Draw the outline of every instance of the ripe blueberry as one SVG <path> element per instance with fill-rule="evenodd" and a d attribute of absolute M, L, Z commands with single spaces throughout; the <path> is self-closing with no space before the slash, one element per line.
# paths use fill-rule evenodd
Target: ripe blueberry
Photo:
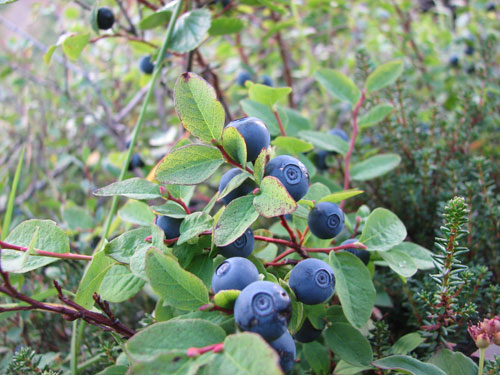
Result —
<path fill-rule="evenodd" d="M 333 295 L 335 286 L 335 277 L 333 271 L 329 265 L 323 261 L 315 258 L 308 258 L 297 264 L 291 271 L 289 279 L 289 285 L 294 292 L 298 300 L 303 303 L 309 305 L 313 305 L 325 302 Z"/>
<path fill-rule="evenodd" d="M 338 128 L 334 128 L 329 131 L 329 134 L 338 136 L 339 137 L 345 141 L 348 142 L 349 140 L 349 138 L 346 133 L 342 129 Z"/>
<path fill-rule="evenodd" d="M 252 180 L 246 179 L 241 185 L 233 190 L 228 194 L 221 199 L 224 204 L 227 205 L 233 200 L 237 198 L 248 194 L 253 191 L 256 186 Z M 219 185 L 219 193 L 221 193 L 227 185 L 234 177 L 243 172 L 237 168 L 232 168 L 225 173 L 221 178 Z"/>
<path fill-rule="evenodd" d="M 219 291 L 233 289 L 242 290 L 250 284 L 259 280 L 259 274 L 257 268 L 252 262 L 245 258 L 239 257 L 232 257 L 222 262 L 216 269 L 212 278 L 212 289 L 214 293 L 218 293 Z"/>
<path fill-rule="evenodd" d="M 459 66 L 459 60 L 458 56 L 454 55 L 450 57 L 449 61 L 449 65 L 454 68 Z"/>
<path fill-rule="evenodd" d="M 321 335 L 322 331 L 322 330 L 315 328 L 312 324 L 308 318 L 307 317 L 299 330 L 294 336 L 295 339 L 299 342 L 303 343 L 307 343 L 311 342 L 315 340 Z"/>
<path fill-rule="evenodd" d="M 469 56 L 474 54 L 474 47 L 470 44 L 466 46 L 464 53 Z"/>
<path fill-rule="evenodd" d="M 274 176 L 282 183 L 294 200 L 298 201 L 307 193 L 309 186 L 309 174 L 304 164 L 294 157 L 286 155 L 281 155 L 274 158 L 266 165 L 265 172 L 265 176 Z"/>
<path fill-rule="evenodd" d="M 329 152 L 324 150 L 319 150 L 316 154 L 314 159 L 316 168 L 321 171 L 326 170 L 328 169 L 328 165 L 326 163 L 326 159 Z"/>
<path fill-rule="evenodd" d="M 152 61 L 151 60 L 151 56 L 149 55 L 145 55 L 147 56 L 143 56 L 140 60 L 139 65 L 140 70 L 145 74 L 152 74 L 154 70 L 154 65 Z"/>
<path fill-rule="evenodd" d="M 226 127 L 234 127 L 243 136 L 247 150 L 247 160 L 252 162 L 256 160 L 262 149 L 267 149 L 270 143 L 270 134 L 266 126 L 263 121 L 255 117 L 246 117 L 230 122 Z"/>
<path fill-rule="evenodd" d="M 250 255 L 254 248 L 254 235 L 252 229 L 248 228 L 243 235 L 236 240 L 230 244 L 222 247 L 218 247 L 219 252 L 226 258 L 237 257 L 242 257 L 246 258 Z"/>
<path fill-rule="evenodd" d="M 267 281 L 257 281 L 244 288 L 236 301 L 234 309 L 234 317 L 236 322 L 241 329 L 245 331 L 249 331 L 260 334 L 266 340 L 274 340 L 280 337 L 287 329 L 291 316 L 292 309 L 290 298 L 284 289 L 277 284 Z"/>
<path fill-rule="evenodd" d="M 237 84 L 243 87 L 245 87 L 245 83 L 247 80 L 252 81 L 252 76 L 249 72 L 244 70 L 244 71 L 239 72 L 236 79 Z"/>
<path fill-rule="evenodd" d="M 369 263 L 370 259 L 370 254 L 371 253 L 366 250 L 360 249 L 353 247 L 352 248 L 348 248 L 344 249 L 344 250 L 349 252 L 356 256 L 366 265 Z M 349 239 L 341 243 L 341 245 L 345 245 L 352 244 L 359 241 L 355 238 L 353 239 Z"/>
<path fill-rule="evenodd" d="M 267 86 L 271 87 L 275 86 L 274 85 L 273 81 L 271 77 L 267 75 L 262 75 L 260 78 L 260 83 Z"/>
<path fill-rule="evenodd" d="M 344 226 L 344 214 L 340 207 L 334 203 L 330 202 L 321 202 L 316 204 L 314 208 L 310 212 L 308 216 L 308 223 L 310 231 L 320 239 L 328 239 L 333 238 L 341 232 Z"/>
<path fill-rule="evenodd" d="M 105 30 L 109 29 L 113 26 L 114 22 L 114 16 L 112 12 L 109 8 L 105 7 L 102 7 L 98 9 L 97 14 L 97 25 L 99 29 Z"/>
<path fill-rule="evenodd" d="M 145 166 L 145 165 L 139 154 L 135 153 L 134 153 L 131 157 L 128 168 L 129 172 L 130 171 L 134 170 L 136 168 L 141 168 Z"/>
<path fill-rule="evenodd" d="M 278 339 L 269 342 L 269 345 L 276 350 L 280 357 L 280 365 L 282 369 L 285 374 L 289 373 L 291 369 L 292 369 L 296 359 L 296 346 L 294 341 L 292 337 L 288 331 L 285 331 Z"/>
<path fill-rule="evenodd" d="M 489 2 L 487 5 L 486 9 L 488 12 L 492 12 L 496 10 L 496 6 L 495 6 L 494 2 Z"/>
<path fill-rule="evenodd" d="M 173 218 L 168 216 L 160 215 L 155 218 L 155 224 L 157 225 L 164 231 L 166 239 L 171 239 L 176 238 L 180 236 L 180 226 L 182 222 L 182 219 Z"/>

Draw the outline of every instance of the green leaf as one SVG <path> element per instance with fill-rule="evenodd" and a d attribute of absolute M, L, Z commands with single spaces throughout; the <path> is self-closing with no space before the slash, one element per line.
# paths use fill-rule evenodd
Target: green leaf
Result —
<path fill-rule="evenodd" d="M 225 113 L 222 104 L 218 101 L 214 89 L 203 78 L 193 73 L 189 72 L 181 75 L 177 80 L 174 90 L 174 100 L 176 111 L 185 129 L 189 131 L 192 135 L 198 138 L 204 142 L 209 143 L 213 140 L 220 141 L 222 134 L 225 118 Z"/>
<path fill-rule="evenodd" d="M 141 30 L 147 30 L 151 29 L 167 24 L 170 20 L 172 13 L 172 11 L 178 1 L 174 0 L 163 7 L 159 9 L 155 12 L 142 18 L 138 25 Z"/>
<path fill-rule="evenodd" d="M 128 371 L 128 366 L 122 365 L 112 365 L 103 370 L 96 374 L 97 375 L 126 375 L 127 369 Z"/>
<path fill-rule="evenodd" d="M 145 238 L 151 235 L 151 229 L 148 227 L 128 231 L 122 234 L 105 245 L 104 250 L 105 254 L 119 262 L 128 264 L 131 256 L 132 256 L 137 248 L 144 246 L 150 246 L 145 240 Z"/>
<path fill-rule="evenodd" d="M 272 349 L 264 340 L 261 336 L 253 333 L 245 332 L 227 336 L 224 342 L 224 351 L 222 352 L 220 360 L 213 364 L 218 368 L 213 370 L 212 374 L 216 374 L 227 375 L 231 374 L 246 375 L 279 375 L 283 374 L 279 366 L 279 358 L 277 352 Z M 212 367 L 212 364 L 207 365 Z"/>
<path fill-rule="evenodd" d="M 288 87 L 270 87 L 266 85 L 260 84 L 250 83 L 249 92 L 249 99 L 272 108 L 279 101 L 284 99 L 292 92 L 292 88 Z"/>
<path fill-rule="evenodd" d="M 156 168 L 156 178 L 159 182 L 167 184 L 192 185 L 198 184 L 209 178 L 218 168 L 224 161 L 223 157 L 220 151 L 216 148 L 209 146 L 197 144 L 191 144 L 174 150 L 165 156 Z"/>
<path fill-rule="evenodd" d="M 70 252 L 69 239 L 65 232 L 56 226 L 54 222 L 50 220 L 29 220 L 21 223 L 11 231 L 4 241 L 8 243 L 24 247 L 29 247 L 36 232 L 38 233 L 35 243 L 33 244 L 34 248 L 59 253 L 66 253 Z M 23 273 L 42 267 L 59 260 L 58 258 L 39 256 L 29 256 L 26 260 L 25 252 L 5 249 L 1 251 L 1 267 L 4 272 Z"/>
<path fill-rule="evenodd" d="M 398 250 L 390 249 L 392 250 L 380 252 L 379 254 L 393 271 L 402 276 L 408 278 L 414 275 L 418 271 L 417 267 L 410 256 L 403 252 Z"/>
<path fill-rule="evenodd" d="M 216 246 L 225 246 L 239 238 L 258 217 L 259 215 L 255 209 L 253 203 L 254 197 L 251 195 L 233 199 L 222 213 L 217 223 L 214 234 L 214 241 Z"/>
<path fill-rule="evenodd" d="M 337 254 L 330 252 L 329 262 L 333 269 L 336 280 L 336 284 L 335 289 L 340 301 L 344 313 L 348 321 L 355 327 L 359 329 L 368 321 L 371 315 L 376 296 L 376 292 L 371 279 L 371 274 L 361 260 L 349 252 L 340 252 Z"/>
<path fill-rule="evenodd" d="M 204 304 L 208 303 L 208 290 L 201 280 L 190 272 L 185 271 L 173 257 L 165 255 L 159 250 L 155 248 L 151 248 L 147 251 L 146 260 L 146 272 L 152 288 L 166 303 L 182 310 L 188 310 L 197 308 Z"/>
<path fill-rule="evenodd" d="M 398 355 L 392 356 L 380 359 L 373 362 L 372 363 L 375 367 L 383 369 L 404 371 L 409 374 L 414 375 L 447 375 L 444 371 L 433 365 L 428 363 L 424 363 L 414 358 L 408 356 Z"/>
<path fill-rule="evenodd" d="M 245 140 L 241 134 L 236 128 L 232 127 L 226 127 L 223 132 L 223 148 L 229 155 L 232 159 L 240 164 L 244 167 L 246 166 L 247 158 L 247 150 Z"/>
<path fill-rule="evenodd" d="M 396 60 L 384 64 L 376 68 L 368 77 L 366 83 L 366 88 L 368 93 L 376 91 L 381 89 L 395 82 L 402 73 L 404 68 L 402 60 Z"/>
<path fill-rule="evenodd" d="M 391 249 L 396 250 L 405 253 L 410 256 L 412 260 L 419 270 L 427 270 L 435 268 L 432 252 L 425 248 L 414 243 L 408 242 L 402 242 Z"/>
<path fill-rule="evenodd" d="M 63 51 L 70 60 L 77 60 L 85 47 L 86 47 L 90 40 L 90 33 L 84 34 L 77 34 L 69 36 L 62 41 L 62 47 Z"/>
<path fill-rule="evenodd" d="M 180 245 L 196 237 L 203 232 L 211 229 L 213 224 L 213 218 L 206 213 L 202 212 L 195 212 L 185 217 L 181 224 L 180 229 L 181 234 L 177 242 Z"/>
<path fill-rule="evenodd" d="M 298 136 L 312 143 L 316 147 L 323 150 L 329 151 L 336 152 L 344 156 L 347 152 L 349 148 L 349 144 L 339 137 L 335 135 L 330 134 L 326 132 L 312 131 L 301 131 Z"/>
<path fill-rule="evenodd" d="M 125 301 L 133 297 L 141 290 L 145 283 L 145 281 L 131 273 L 126 266 L 120 265 L 114 265 L 109 270 L 104 277 L 99 290 L 100 297 L 108 302 L 117 303 Z"/>
<path fill-rule="evenodd" d="M 367 128 L 373 126 L 377 124 L 386 118 L 393 110 L 393 106 L 389 104 L 380 104 L 370 109 L 367 113 L 360 117 L 358 124 L 360 128 Z"/>
<path fill-rule="evenodd" d="M 268 176 L 261 181 L 260 188 L 260 193 L 254 198 L 253 203 L 256 210 L 259 214 L 267 218 L 293 213 L 297 208 L 297 204 L 280 181 L 276 177 Z"/>
<path fill-rule="evenodd" d="M 314 75 L 317 81 L 333 96 L 341 100 L 349 102 L 354 106 L 359 101 L 361 94 L 359 90 L 351 79 L 346 76 L 340 71 L 328 69 L 319 69 Z"/>
<path fill-rule="evenodd" d="M 405 335 L 399 338 L 393 346 L 391 347 L 390 352 L 397 355 L 403 355 L 407 354 L 417 348 L 421 344 L 426 340 L 417 332 L 413 332 Z"/>
<path fill-rule="evenodd" d="M 369 366 L 373 356 L 370 344 L 367 338 L 362 335 L 359 331 L 348 324 L 344 323 L 334 323 L 325 331 L 325 338 L 328 345 L 337 356 L 349 363 L 356 366 Z"/>
<path fill-rule="evenodd" d="M 351 179 L 357 181 L 362 181 L 369 180 L 374 178 L 379 177 L 387 173 L 397 167 L 401 161 L 401 157 L 396 154 L 386 153 L 388 154 L 382 154 L 371 157 L 363 161 L 356 163 L 351 166 Z"/>
<path fill-rule="evenodd" d="M 241 292 L 240 290 L 235 290 L 229 289 L 231 290 L 222 290 L 216 294 L 215 293 L 214 300 L 215 304 L 220 307 L 227 309 L 233 309 L 235 303 L 237 298 Z"/>
<path fill-rule="evenodd" d="M 43 59 L 45 64 L 48 65 L 50 64 L 52 57 L 57 48 L 57 45 L 51 45 L 45 53 L 44 52 Z"/>
<path fill-rule="evenodd" d="M 207 35 L 211 22 L 211 16 L 209 10 L 205 9 L 197 9 L 185 13 L 177 19 L 175 25 L 169 49 L 178 53 L 183 53 L 191 51 L 200 45 Z"/>
<path fill-rule="evenodd" d="M 319 374 L 327 374 L 329 369 L 330 364 L 329 355 L 327 348 L 323 345 L 318 342 L 312 342 L 303 345 L 303 348 L 302 348 L 304 356 L 314 373 Z"/>
<path fill-rule="evenodd" d="M 20 0 L 0 0 L 0 5 L 5 5 L 13 3 L 18 1 Z"/>
<path fill-rule="evenodd" d="M 266 162 L 267 150 L 263 149 L 260 153 L 255 162 L 254 163 L 254 177 L 255 181 L 259 186 L 261 182 L 264 175 Z"/>
<path fill-rule="evenodd" d="M 164 353 L 185 353 L 188 348 L 193 347 L 201 347 L 222 342 L 226 335 L 222 328 L 215 324 L 201 319 L 185 319 L 181 320 L 171 320 L 154 324 L 136 333 L 133 337 L 129 339 L 125 345 L 127 352 L 134 361 L 145 361 L 153 359 L 155 356 Z"/>
<path fill-rule="evenodd" d="M 164 205 L 158 206 L 152 206 L 151 209 L 157 214 L 163 215 L 175 218 L 183 218 L 187 216 L 187 215 L 184 209 L 179 203 L 172 201 L 168 201 L 163 204 Z"/>
<path fill-rule="evenodd" d="M 358 375 L 362 374 L 363 371 L 368 370 L 372 368 L 371 366 L 354 366 L 342 360 L 340 360 L 337 364 L 335 368 L 333 373 L 336 375 Z"/>
<path fill-rule="evenodd" d="M 231 34 L 238 33 L 244 28 L 244 23 L 241 19 L 226 17 L 220 17 L 213 20 L 211 24 L 210 28 L 208 32 L 210 36 L 218 36 Z"/>
<path fill-rule="evenodd" d="M 361 194 L 365 191 L 354 189 L 348 189 L 350 190 L 346 190 L 330 194 L 320 199 L 320 202 L 326 201 L 334 203 L 338 203 L 342 201 Z"/>
<path fill-rule="evenodd" d="M 88 211 L 81 207 L 75 206 L 68 206 L 70 207 L 65 207 L 62 213 L 62 217 L 64 221 L 68 226 L 70 230 L 86 230 L 93 229 L 95 225 L 94 224 L 93 219 L 88 212 Z"/>
<path fill-rule="evenodd" d="M 311 143 L 298 139 L 294 137 L 284 136 L 279 136 L 273 140 L 272 144 L 276 146 L 285 149 L 289 153 L 295 155 L 306 152 L 310 151 L 315 147 Z"/>
<path fill-rule="evenodd" d="M 218 200 L 226 196 L 232 191 L 241 185 L 245 180 L 251 176 L 248 172 L 244 171 L 241 172 L 243 173 L 238 174 L 231 179 L 224 189 L 220 193 L 218 197 Z"/>
<path fill-rule="evenodd" d="M 280 279 L 278 284 L 286 291 L 290 298 L 291 302 L 292 310 L 292 315 L 288 327 L 288 329 L 291 334 L 295 334 L 299 330 L 302 325 L 304 318 L 304 304 L 298 301 L 293 290 L 290 287 L 284 280 Z"/>
<path fill-rule="evenodd" d="M 447 349 L 442 349 L 429 360 L 429 364 L 430 363 L 438 367 L 442 370 L 448 375 L 476 375 L 478 372 L 478 367 L 474 361 L 460 352 L 453 352 Z"/>
<path fill-rule="evenodd" d="M 87 267 L 81 280 L 75 298 L 75 302 L 87 309 L 90 309 L 94 304 L 93 294 L 98 291 L 105 276 L 108 271 L 114 264 L 113 260 L 105 255 L 104 251 L 99 251 L 93 255 L 93 259 Z"/>
<path fill-rule="evenodd" d="M 97 196 L 115 196 L 117 195 L 139 200 L 147 200 L 159 198 L 162 196 L 159 185 L 142 178 L 133 178 L 122 181 L 113 183 L 105 187 L 96 190 L 93 194 Z"/>
<path fill-rule="evenodd" d="M 361 236 L 359 239 L 363 244 L 367 246 L 369 251 L 386 251 L 399 244 L 406 238 L 407 232 L 405 226 L 395 214 L 388 210 L 383 208 L 376 208 L 367 218 Z"/>
<path fill-rule="evenodd" d="M 257 102 L 249 99 L 244 100 L 240 101 L 243 111 L 249 116 L 257 117 L 263 121 L 266 125 L 271 135 L 279 135 L 280 131 L 279 126 L 271 108 L 267 106 Z M 283 118 L 280 112 L 281 120 L 285 122 Z"/>
<path fill-rule="evenodd" d="M 13 214 L 15 203 L 17 191 L 21 174 L 23 168 L 23 164 L 25 153 L 26 148 L 23 146 L 21 150 L 19 158 L 14 176 L 11 187 L 3 221 L 3 224 L 1 228 L 1 234 L 0 239 L 3 240 L 6 238 L 9 232 Z"/>
<path fill-rule="evenodd" d="M 118 212 L 118 216 L 124 221 L 126 222 L 143 226 L 148 226 L 153 223 L 155 219 L 155 215 L 151 211 L 150 207 L 146 203 L 138 201 L 133 200 L 129 200 Z"/>

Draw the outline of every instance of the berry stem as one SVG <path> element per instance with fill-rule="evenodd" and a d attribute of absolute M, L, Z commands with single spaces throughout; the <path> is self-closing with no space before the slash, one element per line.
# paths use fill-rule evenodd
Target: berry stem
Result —
<path fill-rule="evenodd" d="M 278 112 L 276 109 L 273 109 L 273 113 L 278 123 L 280 130 L 280 132 L 282 136 L 286 136 L 286 134 L 282 121 Z"/>
<path fill-rule="evenodd" d="M 206 346 L 201 348 L 191 347 L 187 350 L 187 356 L 190 357 L 195 357 L 211 351 L 214 353 L 218 353 L 224 349 L 224 343 L 216 343 L 218 344 L 214 344 Z"/>
<path fill-rule="evenodd" d="M 82 260 L 91 261 L 93 257 L 88 255 L 77 254 L 67 253 L 60 253 L 34 249 L 33 250 L 37 255 L 56 258 L 65 259 Z M 24 252 L 28 251 L 28 247 L 20 246 L 12 244 L 2 241 L 0 241 L 0 248 L 14 250 Z"/>
<path fill-rule="evenodd" d="M 153 48 L 157 48 L 159 47 L 155 44 L 138 37 L 133 36 L 125 34 L 117 33 L 113 34 L 104 34 L 90 40 L 89 43 L 95 43 L 100 40 L 110 38 L 124 38 L 128 40 L 133 41 L 140 43 L 142 43 Z"/>
<path fill-rule="evenodd" d="M 290 237 L 291 242 L 296 244 L 297 242 L 295 234 L 288 224 L 283 214 L 280 217 L 281 224 L 287 231 Z"/>
<path fill-rule="evenodd" d="M 217 145 L 216 147 L 219 149 L 227 162 L 241 169 L 243 169 L 247 171 L 249 173 L 253 175 L 253 171 L 248 167 L 244 167 L 240 164 L 233 160 L 227 153 L 224 149 L 222 145 Z"/>
<path fill-rule="evenodd" d="M 353 131 L 350 141 L 348 151 L 345 157 L 344 176 L 344 190 L 348 190 L 350 182 L 350 161 L 354 148 L 357 136 L 359 130 L 358 123 L 358 118 L 359 112 L 366 98 L 366 88 L 364 88 L 362 92 L 359 100 L 356 104 L 354 109 L 352 113 Z M 343 200 L 340 205 L 340 208 L 343 209 L 345 204 L 345 200 Z"/>
<path fill-rule="evenodd" d="M 175 202 L 182 206 L 187 215 L 191 214 L 191 212 L 185 203 L 182 199 L 173 197 L 169 191 L 168 193 L 167 200 L 170 200 Z"/>

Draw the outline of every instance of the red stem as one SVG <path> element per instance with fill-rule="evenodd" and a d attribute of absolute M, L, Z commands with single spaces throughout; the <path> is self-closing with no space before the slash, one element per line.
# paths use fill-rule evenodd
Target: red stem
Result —
<path fill-rule="evenodd" d="M 345 157 L 344 176 L 344 190 L 348 190 L 350 182 L 350 171 L 349 167 L 350 161 L 353 151 L 359 128 L 358 127 L 358 118 L 359 112 L 366 98 L 366 87 L 362 92 L 359 100 L 356 104 L 354 109 L 352 113 L 353 129 L 353 133 L 351 137 L 348 151 Z M 345 204 L 345 200 L 340 203 L 340 208 L 343 209 Z"/>
<path fill-rule="evenodd" d="M 141 38 L 132 36 L 126 34 L 117 33 L 113 34 L 104 34 L 90 40 L 90 43 L 95 43 L 100 40 L 102 39 L 113 38 L 124 38 L 128 40 L 134 41 L 145 44 L 154 48 L 159 48 L 159 46 L 153 43 L 147 41 Z"/>
<path fill-rule="evenodd" d="M 150 3 L 149 1 L 145 0 L 138 0 L 138 2 L 155 11 L 159 8 L 158 7 Z"/>
<path fill-rule="evenodd" d="M 276 109 L 273 109 L 273 112 L 276 119 L 278 123 L 280 130 L 280 132 L 282 136 L 286 136 L 286 132 L 285 132 L 283 124 L 278 112 Z"/>
<path fill-rule="evenodd" d="M 248 167 L 245 167 L 245 168 L 240 164 L 233 160 L 227 153 L 221 145 L 220 145 L 215 146 L 219 149 L 226 160 L 227 162 L 241 169 L 243 169 L 253 175 L 253 171 Z"/>
<path fill-rule="evenodd" d="M 182 206 L 185 211 L 187 215 L 191 214 L 191 212 L 185 203 L 182 199 L 173 197 L 169 191 L 167 198 L 167 199 L 175 202 Z"/>
<path fill-rule="evenodd" d="M 194 357 L 211 351 L 215 353 L 217 353 L 223 350 L 224 348 L 224 343 L 222 342 L 223 343 L 219 343 L 206 346 L 201 348 L 191 347 L 187 350 L 187 353 L 188 357 Z"/>
<path fill-rule="evenodd" d="M 65 259 L 84 260 L 91 261 L 93 257 L 88 255 L 75 254 L 69 253 L 59 253 L 41 250 L 33 249 L 33 251 L 37 253 L 37 255 L 56 258 Z M 25 247 L 7 243 L 0 240 L 0 248 L 13 250 L 25 252 L 28 250 L 28 247 Z"/>
<path fill-rule="evenodd" d="M 290 237 L 291 242 L 295 244 L 297 243 L 296 237 L 295 234 L 288 224 L 283 214 L 280 216 L 281 224 L 287 231 Z"/>

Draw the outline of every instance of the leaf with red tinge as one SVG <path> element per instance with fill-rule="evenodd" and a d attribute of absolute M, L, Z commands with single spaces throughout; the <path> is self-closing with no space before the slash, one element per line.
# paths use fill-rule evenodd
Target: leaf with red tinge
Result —
<path fill-rule="evenodd" d="M 276 177 L 268 176 L 261 181 L 260 188 L 260 192 L 254 199 L 253 203 L 255 208 L 260 215 L 268 218 L 293 213 L 297 208 L 297 204 L 280 181 Z"/>

